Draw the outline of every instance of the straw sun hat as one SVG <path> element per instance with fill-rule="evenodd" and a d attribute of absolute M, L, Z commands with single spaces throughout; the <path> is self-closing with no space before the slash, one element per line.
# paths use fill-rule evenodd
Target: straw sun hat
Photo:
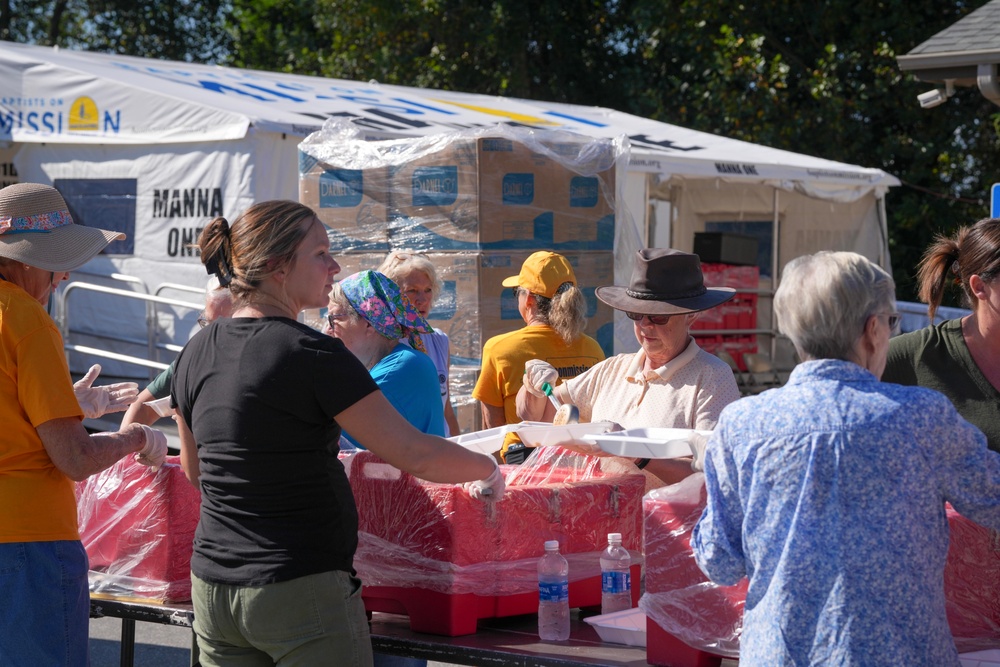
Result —
<path fill-rule="evenodd" d="M 125 234 L 75 224 L 62 195 L 52 186 L 32 183 L 19 183 L 0 189 L 0 256 L 47 271 L 68 271 L 78 268 L 98 254 L 112 241 L 125 238 Z"/>

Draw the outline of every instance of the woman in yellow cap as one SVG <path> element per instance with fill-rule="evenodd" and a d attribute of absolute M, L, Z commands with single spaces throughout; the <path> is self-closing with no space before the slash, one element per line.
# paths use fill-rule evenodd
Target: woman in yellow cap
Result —
<path fill-rule="evenodd" d="M 480 375 L 472 395 L 481 403 L 484 428 L 491 428 L 520 421 L 516 413 L 515 399 L 521 386 L 526 362 L 530 360 L 544 360 L 558 370 L 558 379 L 567 379 L 578 375 L 604 359 L 604 354 L 597 341 L 583 333 L 586 326 L 586 301 L 577 283 L 574 271 L 565 257 L 551 251 L 539 251 L 529 256 L 524 262 L 518 275 L 505 279 L 502 284 L 515 290 L 519 312 L 527 326 L 515 331 L 493 337 L 484 345 Z M 506 456 L 510 442 L 505 442 L 501 455 L 507 463 L 520 463 L 523 459 L 523 448 L 520 455 Z"/>

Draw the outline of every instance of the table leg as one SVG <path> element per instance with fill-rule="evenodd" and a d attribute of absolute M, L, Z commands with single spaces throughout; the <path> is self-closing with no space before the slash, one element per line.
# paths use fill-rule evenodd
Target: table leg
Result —
<path fill-rule="evenodd" d="M 120 654 L 120 667 L 133 667 L 134 661 L 135 627 L 135 620 L 123 618 L 122 621 L 121 647 Z"/>

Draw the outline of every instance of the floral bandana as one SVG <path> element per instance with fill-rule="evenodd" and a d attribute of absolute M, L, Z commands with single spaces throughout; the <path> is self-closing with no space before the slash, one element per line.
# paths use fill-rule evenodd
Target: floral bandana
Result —
<path fill-rule="evenodd" d="M 391 339 L 400 339 L 405 336 L 412 347 L 423 352 L 426 351 L 418 333 L 433 333 L 432 327 L 416 310 L 391 279 L 379 272 L 367 270 L 346 277 L 340 281 L 341 288 L 345 296 L 354 309 L 381 334 Z"/>

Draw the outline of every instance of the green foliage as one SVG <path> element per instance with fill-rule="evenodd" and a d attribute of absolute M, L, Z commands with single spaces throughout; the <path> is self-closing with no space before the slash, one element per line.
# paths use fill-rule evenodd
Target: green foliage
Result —
<path fill-rule="evenodd" d="M 900 298 L 913 299 L 914 266 L 933 236 L 985 216 L 988 185 L 1000 179 L 1000 111 L 973 89 L 964 89 L 940 108 L 921 109 L 915 97 L 931 87 L 901 73 L 895 59 L 983 4 L 987 0 L 893 0 L 804 2 L 800 0 L 497 0 L 149 0 L 0 0 L 0 38 L 152 57 L 227 64 L 240 67 L 608 107 L 707 132 L 843 162 L 881 168 L 905 182 L 888 195 L 890 245 Z"/>

